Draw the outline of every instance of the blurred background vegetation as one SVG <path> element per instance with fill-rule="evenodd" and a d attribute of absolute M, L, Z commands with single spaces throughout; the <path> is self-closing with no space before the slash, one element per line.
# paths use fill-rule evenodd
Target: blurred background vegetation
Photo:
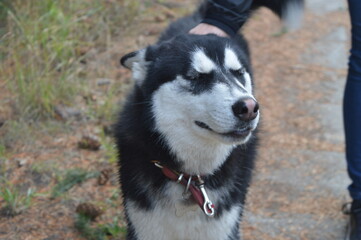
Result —
<path fill-rule="evenodd" d="M 55 106 L 61 104 L 69 104 L 80 91 L 84 91 L 84 80 L 88 77 L 82 66 L 84 55 L 88 49 L 106 47 L 112 40 L 113 36 L 117 36 L 134 19 L 139 9 L 139 1 L 104 1 L 100 0 L 72 1 L 35 0 L 31 1 L 15 0 L 0 0 L 0 34 L 1 38 L 0 53 L 0 59 L 2 63 L 0 67 L 0 75 L 5 85 L 11 92 L 16 100 L 14 104 L 18 116 L 26 120 L 53 117 Z"/>
<path fill-rule="evenodd" d="M 119 58 L 135 43 L 125 39 L 134 26 L 139 21 L 138 17 L 154 6 L 155 1 L 109 0 L 0 0 L 0 230 L 0 238 L 9 239 L 25 239 L 21 231 L 13 231 L 12 226 L 19 226 L 30 239 L 42 239 L 50 235 L 47 232 L 56 212 L 63 216 L 62 220 L 55 216 L 56 221 L 62 221 L 63 226 L 72 226 L 68 231 L 63 231 L 61 226 L 53 233 L 61 239 L 105 239 L 118 238 L 125 234 L 116 164 L 117 156 L 112 138 L 109 131 L 121 106 L 120 102 L 127 91 L 126 85 L 130 85 L 130 73 L 119 67 Z M 28 223 L 34 226 L 44 220 L 43 228 L 32 233 L 25 229 Z M 94 223 L 94 215 L 88 213 L 105 214 L 98 223 Z M 85 207 L 81 212 L 75 211 L 76 207 L 86 202 Z M 49 213 L 41 216 L 37 214 L 44 211 Z"/>

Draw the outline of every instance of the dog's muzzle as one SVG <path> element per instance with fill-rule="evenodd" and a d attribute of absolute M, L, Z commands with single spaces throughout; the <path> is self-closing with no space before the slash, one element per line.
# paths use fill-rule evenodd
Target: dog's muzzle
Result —
<path fill-rule="evenodd" d="M 243 128 L 239 128 L 228 132 L 222 133 L 217 132 L 215 131 L 206 124 L 202 122 L 198 121 L 195 121 L 195 124 L 201 128 L 205 129 L 222 136 L 227 137 L 234 138 L 238 139 L 247 137 L 253 129 L 252 128 L 248 126 Z"/>

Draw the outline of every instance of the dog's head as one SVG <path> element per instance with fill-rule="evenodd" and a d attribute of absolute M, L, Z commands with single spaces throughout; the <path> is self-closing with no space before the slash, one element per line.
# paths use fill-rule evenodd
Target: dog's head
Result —
<path fill-rule="evenodd" d="M 169 41 L 159 43 L 138 51 L 127 54 L 121 60 L 122 65 L 132 70 L 135 83 L 146 99 L 151 102 L 152 111 L 155 122 L 155 129 L 167 138 L 190 139 L 198 139 L 199 141 L 218 142 L 225 144 L 241 144 L 246 143 L 257 126 L 259 119 L 259 106 L 253 94 L 252 76 L 247 51 L 233 40 L 212 35 L 201 36 L 195 35 L 185 35 L 174 38 Z"/>

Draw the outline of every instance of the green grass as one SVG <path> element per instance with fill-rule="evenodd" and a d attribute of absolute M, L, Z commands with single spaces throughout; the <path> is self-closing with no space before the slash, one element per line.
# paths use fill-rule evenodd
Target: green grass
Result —
<path fill-rule="evenodd" d="M 126 228 L 124 227 L 119 226 L 118 218 L 113 218 L 113 222 L 111 223 L 103 224 L 99 225 L 96 227 L 92 227 L 91 225 L 91 221 L 89 217 L 79 214 L 78 213 L 76 219 L 75 223 L 75 227 L 83 237 L 89 240 L 105 240 L 109 239 L 108 236 L 110 236 L 114 238 L 114 239 L 118 239 L 121 237 L 125 237 L 126 233 Z"/>
<path fill-rule="evenodd" d="M 121 236 L 125 236 L 127 231 L 126 232 L 126 228 L 123 226 L 119 226 L 119 221 L 117 217 L 114 217 L 113 220 L 113 222 L 105 224 L 100 225 L 99 227 L 106 235 L 110 235 L 114 237 L 114 238 L 118 238 Z"/>
<path fill-rule="evenodd" d="M 286 27 L 282 27 L 280 30 L 272 34 L 272 37 L 277 37 L 275 38 L 280 37 L 286 34 L 288 31 Z"/>
<path fill-rule="evenodd" d="M 100 0 L 78 1 L 55 1 L 51 0 L 35 1 L 12 0 L 10 6 L 2 0 L 0 1 L 1 19 L 6 19 L 6 30 L 0 39 L 0 56 L 1 54 L 0 76 L 5 79 L 9 88 L 16 96 L 16 108 L 21 117 L 33 119 L 54 116 L 54 106 L 61 104 L 70 105 L 74 97 L 83 87 L 82 82 L 87 76 L 80 62 L 82 58 L 81 49 L 102 48 L 107 47 L 115 35 L 120 34 L 124 28 L 136 15 L 138 11 L 138 1 L 104 1 Z"/>
<path fill-rule="evenodd" d="M 116 146 L 113 138 L 105 135 L 104 130 L 100 136 L 100 140 L 101 144 L 104 149 L 105 155 L 106 160 L 110 163 L 116 163 L 118 160 L 118 154 Z"/>
<path fill-rule="evenodd" d="M 18 189 L 17 189 L 13 186 L 9 186 L 5 187 L 2 187 L 0 191 L 0 198 L 2 198 L 5 203 L 4 208 L 1 210 L 6 212 L 6 215 L 10 216 L 14 216 L 18 214 L 19 214 L 30 206 L 32 198 L 35 196 L 35 192 L 30 188 L 28 190 L 26 194 L 24 194 L 20 193 Z"/>
<path fill-rule="evenodd" d="M 66 133 L 70 131 L 70 127 L 65 124 L 53 120 L 39 121 L 26 121 L 23 119 L 16 120 L 7 120 L 1 128 L 0 135 L 1 133 L 0 142 L 0 159 L 1 157 L 1 153 L 10 152 L 10 153 L 16 149 L 14 148 L 23 148 L 25 147 L 29 150 L 33 149 L 35 145 L 34 144 L 35 139 L 40 138 L 44 136 L 55 135 L 59 133 Z"/>
<path fill-rule="evenodd" d="M 9 120 L 1 127 L 2 135 L 0 139 L 0 145 L 4 146 L 6 151 L 6 147 L 13 148 L 17 145 L 18 146 L 22 146 L 27 144 L 33 142 L 36 135 L 36 131 L 34 131 L 34 129 L 33 125 L 22 120 L 14 121 L 16 120 Z"/>
<path fill-rule="evenodd" d="M 3 7 L 6 3 L 6 5 L 8 4 L 8 0 L 0 0 L 0 37 L 4 35 L 6 32 L 6 25 L 7 21 L 6 20 L 7 16 L 7 12 L 5 7 Z M 2 57 L 0 54 L 0 59 L 1 61 Z"/>
<path fill-rule="evenodd" d="M 120 89 L 115 86 L 110 86 L 112 87 L 108 88 L 104 95 L 105 95 L 104 101 L 100 104 L 99 105 L 95 105 L 95 117 L 98 119 L 102 119 L 108 121 L 112 121 L 115 119 L 115 115 L 119 107 L 117 103 L 118 99 L 116 98 L 118 90 Z"/>
<path fill-rule="evenodd" d="M 4 144 L 0 143 L 0 160 L 4 158 L 6 158 L 6 148 Z"/>
<path fill-rule="evenodd" d="M 119 82 L 113 81 L 108 86 L 97 89 L 103 93 L 98 97 L 96 102 L 90 100 L 87 102 L 88 106 L 88 111 L 87 115 L 94 119 L 101 120 L 107 122 L 114 122 L 117 116 L 118 111 L 122 104 L 120 104 L 119 100 L 122 93 L 126 92 L 132 84 L 124 84 L 123 82 Z"/>
<path fill-rule="evenodd" d="M 76 185 L 81 183 L 91 178 L 94 178 L 99 176 L 99 172 L 96 171 L 92 172 L 87 171 L 83 169 L 77 168 L 73 168 L 75 169 L 69 169 L 65 174 L 54 187 L 51 194 L 51 198 L 55 198 L 58 197 L 69 190 Z"/>
<path fill-rule="evenodd" d="M 105 202 L 110 206 L 114 208 L 118 208 L 119 206 L 119 202 L 117 201 L 122 198 L 121 195 L 120 189 L 116 188 L 117 189 L 113 189 L 112 192 L 111 197 L 106 199 Z"/>
<path fill-rule="evenodd" d="M 2 188 L 1 184 L 2 178 L 5 178 L 6 170 L 6 162 L 8 161 L 7 156 L 6 150 L 6 146 L 0 142 L 0 177 L 1 175 L 0 180 L 0 188 Z"/>
<path fill-rule="evenodd" d="M 44 173 L 49 172 L 53 172 L 55 173 L 59 167 L 58 164 L 49 164 L 49 162 L 33 162 L 29 167 L 30 171 L 41 174 Z"/>

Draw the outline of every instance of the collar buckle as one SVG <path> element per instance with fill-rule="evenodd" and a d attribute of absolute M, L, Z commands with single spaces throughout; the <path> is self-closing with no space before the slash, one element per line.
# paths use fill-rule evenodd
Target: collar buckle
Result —
<path fill-rule="evenodd" d="M 178 173 L 177 171 L 170 169 L 162 164 L 158 161 L 151 161 L 155 166 L 161 169 L 164 175 L 171 180 L 181 184 L 186 187 L 182 195 L 183 199 L 188 199 L 192 195 L 194 200 L 200 207 L 205 214 L 209 217 L 213 217 L 215 213 L 215 206 L 209 198 L 207 193 L 205 189 L 204 182 L 200 175 L 193 176 L 182 173 Z"/>

